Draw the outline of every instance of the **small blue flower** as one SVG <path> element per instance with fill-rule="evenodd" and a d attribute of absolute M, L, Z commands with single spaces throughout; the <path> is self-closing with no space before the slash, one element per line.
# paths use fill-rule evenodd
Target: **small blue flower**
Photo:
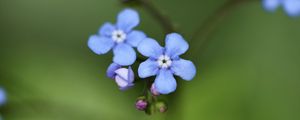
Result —
<path fill-rule="evenodd" d="M 4 89 L 2 88 L 0 88 L 0 106 L 4 105 L 6 102 L 6 94 Z"/>
<path fill-rule="evenodd" d="M 192 80 L 196 73 L 196 69 L 194 65 L 191 61 L 185 60 L 180 58 L 179 55 L 183 54 L 187 51 L 189 47 L 188 43 L 184 40 L 182 36 L 176 33 L 171 33 L 166 36 L 165 44 L 165 48 L 161 47 L 154 39 L 147 38 L 140 43 L 138 47 L 138 51 L 143 55 L 149 57 L 147 60 L 140 64 L 138 69 L 138 73 L 141 78 L 144 78 L 157 75 L 154 82 L 155 87 L 159 93 L 164 94 L 168 94 L 176 90 L 177 84 L 173 74 L 177 75 L 183 79 L 188 81 Z"/>
<path fill-rule="evenodd" d="M 137 26 L 140 22 L 138 13 L 134 10 L 130 9 L 125 9 L 118 14 L 116 26 L 110 23 L 105 23 L 100 29 L 97 35 L 93 35 L 89 37 L 88 43 L 88 47 L 95 53 L 99 55 L 104 54 L 113 49 L 114 56 L 113 59 L 114 62 L 120 65 L 126 66 L 130 65 L 134 63 L 136 59 L 136 54 L 133 48 L 131 47 L 137 47 L 137 46 L 141 40 L 142 40 L 147 36 L 141 31 L 133 30 L 133 28 Z"/>
<path fill-rule="evenodd" d="M 282 5 L 284 10 L 285 10 L 286 13 L 290 16 L 299 16 L 300 14 L 300 0 L 263 0 L 263 5 L 266 10 L 273 12 L 280 6 Z"/>
<path fill-rule="evenodd" d="M 134 85 L 133 83 L 134 79 L 134 73 L 131 67 L 125 68 L 121 68 L 123 67 L 115 63 L 113 63 L 108 67 L 107 72 L 107 76 L 111 78 L 112 79 L 114 79 L 118 86 L 119 86 L 120 90 L 126 90 Z"/>

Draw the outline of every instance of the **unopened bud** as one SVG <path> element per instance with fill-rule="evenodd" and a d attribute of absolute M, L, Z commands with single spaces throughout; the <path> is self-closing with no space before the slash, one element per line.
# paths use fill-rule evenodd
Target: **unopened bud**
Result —
<path fill-rule="evenodd" d="M 166 103 L 164 102 L 158 102 L 155 104 L 158 111 L 162 113 L 166 112 L 168 108 L 167 107 Z"/>
<path fill-rule="evenodd" d="M 130 66 L 127 68 L 121 68 L 123 67 L 115 63 L 113 63 L 108 67 L 107 72 L 107 76 L 111 78 L 112 80 L 113 78 L 121 90 L 125 90 L 133 86 L 134 84 L 133 85 L 134 78 L 134 74 L 132 68 Z"/>
<path fill-rule="evenodd" d="M 152 95 L 157 96 L 161 94 L 157 91 L 157 90 L 155 86 L 155 84 L 152 84 L 151 88 L 150 88 Z"/>
<path fill-rule="evenodd" d="M 145 96 L 141 96 L 143 97 L 139 97 L 138 100 L 137 100 L 135 105 L 138 110 L 143 111 L 147 108 L 148 104 L 148 103 L 145 98 Z"/>

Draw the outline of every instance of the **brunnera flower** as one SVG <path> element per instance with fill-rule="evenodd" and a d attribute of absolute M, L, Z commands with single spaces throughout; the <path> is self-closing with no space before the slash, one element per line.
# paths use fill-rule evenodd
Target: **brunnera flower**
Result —
<path fill-rule="evenodd" d="M 196 73 L 196 69 L 194 65 L 191 61 L 180 58 L 179 56 L 183 54 L 187 51 L 189 47 L 188 43 L 184 40 L 182 36 L 176 33 L 171 33 L 166 36 L 165 44 L 164 48 L 159 45 L 154 39 L 147 38 L 141 42 L 138 46 L 138 50 L 143 56 L 149 57 L 145 62 L 141 63 L 138 69 L 138 73 L 139 77 L 144 78 L 152 76 L 156 76 L 154 83 L 154 86 L 159 93 L 164 94 L 168 94 L 175 91 L 177 86 L 176 80 L 173 75 L 176 75 L 187 81 L 192 80 Z"/>
<path fill-rule="evenodd" d="M 105 54 L 112 49 L 113 51 L 114 56 L 113 58 L 113 62 L 123 66 L 127 66 L 132 64 L 135 62 L 136 58 L 136 54 L 133 48 L 133 47 L 137 47 L 141 40 L 143 40 L 146 36 L 142 31 L 134 30 L 132 29 L 135 27 L 140 23 L 139 15 L 135 10 L 131 9 L 125 9 L 118 14 L 117 18 L 117 22 L 115 25 L 108 22 L 103 25 L 100 29 L 98 33 L 99 34 L 91 35 L 89 38 L 88 43 L 88 47 L 95 53 L 99 55 L 104 54 Z"/>

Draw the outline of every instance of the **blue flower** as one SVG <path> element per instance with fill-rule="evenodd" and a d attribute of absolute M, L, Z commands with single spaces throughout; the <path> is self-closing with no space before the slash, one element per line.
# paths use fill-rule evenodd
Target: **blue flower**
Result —
<path fill-rule="evenodd" d="M 300 14 L 300 0 L 263 0 L 263 5 L 266 10 L 273 12 L 280 6 L 282 5 L 284 10 L 285 10 L 286 13 L 290 16 L 299 16 Z"/>
<path fill-rule="evenodd" d="M 2 88 L 0 88 L 0 106 L 5 104 L 6 102 L 6 94 L 4 89 Z"/>
<path fill-rule="evenodd" d="M 88 43 L 88 47 L 95 53 L 99 55 L 104 54 L 113 49 L 113 55 L 114 53 L 113 61 L 118 64 L 121 65 L 125 66 L 130 65 L 134 63 L 136 59 L 136 54 L 133 48 L 131 47 L 137 47 L 137 46 L 141 40 L 145 38 L 146 36 L 143 32 L 135 30 L 132 29 L 137 26 L 140 22 L 138 13 L 134 10 L 130 9 L 125 9 L 119 13 L 117 19 L 117 23 L 114 25 L 110 23 L 105 23 L 100 29 L 97 35 L 93 35 L 89 37 Z"/>
<path fill-rule="evenodd" d="M 189 47 L 188 43 L 184 40 L 182 36 L 176 33 L 171 33 L 166 36 L 165 44 L 165 48 L 161 47 L 154 39 L 147 38 L 140 43 L 138 47 L 138 51 L 143 55 L 149 57 L 147 60 L 140 64 L 138 69 L 138 73 L 141 78 L 144 78 L 157 75 L 154 82 L 155 87 L 159 93 L 164 94 L 168 94 L 176 90 L 177 84 L 173 74 L 177 75 L 183 79 L 188 81 L 192 80 L 196 73 L 196 69 L 194 65 L 191 61 L 185 60 L 178 56 L 183 54 L 187 51 Z"/>
<path fill-rule="evenodd" d="M 120 90 L 126 90 L 134 85 L 133 83 L 134 79 L 134 73 L 131 67 L 125 68 L 121 68 L 123 67 L 115 63 L 113 63 L 108 67 L 107 72 L 107 76 L 111 78 L 112 79 L 114 79 L 118 86 L 119 86 Z"/>

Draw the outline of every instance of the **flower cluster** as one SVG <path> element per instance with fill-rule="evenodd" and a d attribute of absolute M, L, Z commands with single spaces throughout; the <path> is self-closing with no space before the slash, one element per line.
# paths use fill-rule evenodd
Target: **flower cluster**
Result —
<path fill-rule="evenodd" d="M 137 26 L 140 22 L 138 13 L 135 11 L 131 9 L 126 9 L 119 13 L 119 14 L 117 18 L 117 23 L 114 25 L 110 23 L 105 23 L 100 29 L 98 33 L 98 34 L 90 36 L 88 43 L 89 48 L 95 53 L 100 55 L 106 53 L 112 49 L 114 54 L 113 61 L 114 62 L 118 64 L 123 66 L 127 66 L 132 64 L 135 62 L 136 58 L 136 54 L 133 48 L 133 47 L 137 47 L 140 41 L 144 39 L 147 36 L 142 32 L 137 30 L 133 30 L 133 28 Z"/>
<path fill-rule="evenodd" d="M 273 12 L 280 6 L 282 6 L 285 11 L 288 15 L 293 17 L 298 16 L 300 15 L 300 0 L 263 0 L 263 5 L 266 10 Z"/>
<path fill-rule="evenodd" d="M 178 76 L 184 80 L 189 81 L 193 79 L 196 73 L 196 69 L 193 62 L 181 58 L 180 55 L 184 54 L 188 50 L 189 46 L 188 44 L 180 34 L 176 33 L 167 34 L 165 41 L 165 47 L 161 47 L 156 40 L 146 36 L 144 32 L 132 29 L 140 23 L 139 15 L 134 9 L 125 9 L 118 14 L 116 24 L 106 23 L 102 26 L 97 34 L 91 35 L 88 41 L 88 47 L 95 53 L 99 55 L 105 54 L 112 50 L 113 52 L 113 63 L 109 65 L 107 72 L 107 76 L 115 81 L 121 90 L 126 90 L 134 85 L 134 72 L 131 65 L 135 63 L 139 63 L 138 72 L 139 79 L 147 78 L 152 76 L 156 76 L 154 80 L 149 80 L 151 83 L 148 89 L 152 94 L 153 96 L 157 96 L 161 94 L 168 94 L 173 92 L 177 89 L 177 84 L 174 75 Z M 146 96 L 141 99 L 137 100 L 136 107 L 140 110 L 145 110 L 150 103 L 151 106 L 150 100 Z M 147 58 L 141 64 L 140 61 L 136 62 L 137 56 L 134 47 L 136 47 L 139 53 Z M 167 110 L 165 104 L 157 102 L 160 112 Z"/>

